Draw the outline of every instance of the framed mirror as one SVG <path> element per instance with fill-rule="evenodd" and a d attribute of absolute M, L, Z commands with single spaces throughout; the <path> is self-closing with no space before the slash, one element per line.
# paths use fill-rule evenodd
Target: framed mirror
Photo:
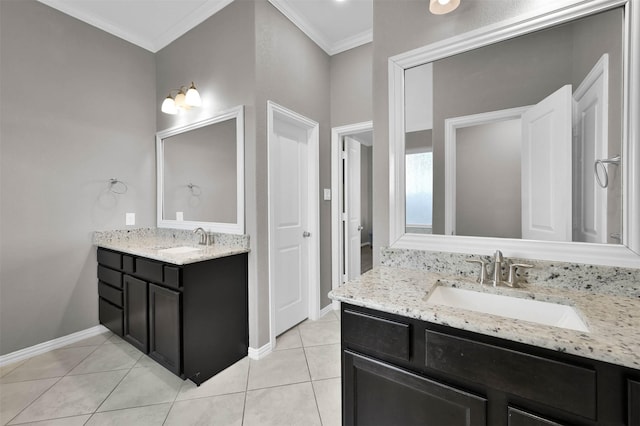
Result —
<path fill-rule="evenodd" d="M 241 105 L 210 118 L 191 124 L 161 131 L 156 134 L 157 168 L 157 227 L 191 229 L 201 227 L 209 231 L 236 234 L 244 234 L 244 111 Z"/>
<path fill-rule="evenodd" d="M 390 133 L 390 243 L 395 247 L 487 254 L 499 247 L 513 256 L 637 267 L 640 257 L 640 201 L 638 175 L 640 164 L 638 133 L 638 11 L 630 1 L 602 0 L 518 18 L 480 29 L 389 58 Z"/>

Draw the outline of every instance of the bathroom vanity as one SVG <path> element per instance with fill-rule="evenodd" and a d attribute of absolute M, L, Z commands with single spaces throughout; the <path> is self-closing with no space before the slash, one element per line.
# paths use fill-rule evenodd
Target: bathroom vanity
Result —
<path fill-rule="evenodd" d="M 100 244 L 97 253 L 98 269 L 99 319 L 102 324 L 178 376 L 191 380 L 198 385 L 247 355 L 248 347 L 248 305 L 247 250 L 239 247 L 198 247 L 196 243 L 189 252 L 187 246 L 160 248 L 143 244 L 135 249 L 129 244 Z"/>
<path fill-rule="evenodd" d="M 640 300 L 635 298 L 588 294 L 548 288 L 520 290 L 520 297 L 567 303 L 579 311 L 589 328 L 587 332 L 544 325 L 430 303 L 428 297 L 436 287 L 456 285 L 441 275 L 419 270 L 379 267 L 333 291 L 331 297 L 342 302 L 343 425 L 395 424 L 480 425 L 640 425 Z M 518 297 L 512 290 L 476 289 Z M 480 285 L 468 282 L 468 288 Z"/>

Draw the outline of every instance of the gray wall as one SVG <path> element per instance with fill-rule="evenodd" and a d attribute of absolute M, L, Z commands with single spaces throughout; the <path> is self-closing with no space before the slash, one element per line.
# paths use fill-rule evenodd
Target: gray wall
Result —
<path fill-rule="evenodd" d="M 330 58 L 331 100 L 331 127 L 335 127 L 368 121 L 372 120 L 372 55 L 373 47 L 372 42 L 335 55 Z"/>
<path fill-rule="evenodd" d="M 151 53 L 34 1 L 28 0 L 1 0 L 0 5 L 0 60 L 2 64 L 0 79 L 0 190 L 2 203 L 0 209 L 0 354 L 5 354 L 97 325 L 98 319 L 95 250 L 92 246 L 92 231 L 125 227 L 125 212 L 136 212 L 136 226 L 153 226 L 155 222 L 155 79 L 154 58 Z M 127 182 L 127 194 L 116 195 L 107 191 L 109 177 Z"/>
<path fill-rule="evenodd" d="M 266 344 L 268 336 L 268 248 L 267 233 L 268 229 L 267 214 L 267 121 L 266 104 L 269 100 L 303 115 L 319 123 L 319 164 L 320 254 L 321 308 L 331 303 L 326 294 L 331 290 L 331 278 L 330 201 L 323 201 L 321 188 L 330 188 L 330 57 L 266 0 L 257 0 L 255 4 L 256 24 L 256 133 L 257 137 L 256 152 L 256 184 L 257 236 L 252 235 L 252 250 L 257 249 L 258 253 L 257 277 L 259 281 L 260 345 Z"/>
<path fill-rule="evenodd" d="M 460 128 L 456 132 L 456 224 L 455 229 L 456 235 L 511 238 L 521 238 L 521 119 L 514 119 Z"/>
<path fill-rule="evenodd" d="M 229 223 L 237 223 L 237 154 L 236 118 L 215 123 L 193 130 L 163 139 L 163 219 L 176 220 L 176 212 L 182 212 L 184 220 Z M 190 188 L 190 183 L 196 186 Z"/>
<path fill-rule="evenodd" d="M 385 0 L 374 0 L 373 96 L 373 114 L 376 149 L 374 153 L 374 210 L 376 214 L 374 218 L 374 227 L 376 231 L 374 238 L 374 246 L 384 246 L 389 244 L 389 144 L 388 58 L 395 55 L 469 31 L 527 13 L 532 13 L 541 7 L 540 2 L 533 0 L 481 0 L 462 2 L 459 8 L 451 14 L 439 16 L 428 13 L 428 5 L 422 0 L 397 0 L 392 2 Z M 580 0 L 559 0 L 553 3 L 553 7 L 559 9 L 570 4 L 579 3 Z M 378 253 L 374 252 L 374 262 L 378 263 Z M 548 2 L 543 6 L 550 7 Z"/>

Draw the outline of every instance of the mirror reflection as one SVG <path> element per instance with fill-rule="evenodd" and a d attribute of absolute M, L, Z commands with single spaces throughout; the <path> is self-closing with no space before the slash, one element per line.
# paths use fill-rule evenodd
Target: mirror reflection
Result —
<path fill-rule="evenodd" d="M 237 175 L 236 164 L 236 119 L 234 118 L 175 135 L 163 139 L 164 162 L 163 219 L 167 220 L 232 223 L 236 220 Z"/>
<path fill-rule="evenodd" d="M 620 244 L 622 208 L 622 184 L 619 165 L 622 152 L 623 62 L 623 10 L 619 8 L 405 70 L 405 148 L 406 232 L 555 241 L 570 241 Z"/>

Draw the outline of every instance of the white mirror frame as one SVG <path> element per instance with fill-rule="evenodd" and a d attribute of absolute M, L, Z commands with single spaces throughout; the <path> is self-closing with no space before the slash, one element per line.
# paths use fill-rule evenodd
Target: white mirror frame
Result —
<path fill-rule="evenodd" d="M 233 234 L 244 234 L 244 131 L 244 106 L 238 106 L 231 109 L 221 112 L 210 118 L 187 125 L 170 128 L 156 133 L 157 200 L 157 227 L 162 228 L 193 229 L 200 227 L 208 231 Z M 235 223 L 191 221 L 182 221 L 163 219 L 164 191 L 164 154 L 163 139 L 213 124 L 232 119 L 236 119 L 236 169 L 237 173 L 236 208 L 237 215 Z"/>
<path fill-rule="evenodd" d="M 392 248 L 399 248 L 490 255 L 497 249 L 501 249 L 507 256 L 514 257 L 627 267 L 639 267 L 640 261 L 640 54 L 640 4 L 632 4 L 636 0 L 589 0 L 564 8 L 528 14 L 484 27 L 407 52 L 388 58 L 389 84 L 389 243 Z M 625 7 L 624 28 L 623 76 L 625 90 L 623 95 L 623 153 L 622 157 L 623 191 L 622 245 L 563 242 L 554 242 L 498 238 L 467 237 L 463 236 L 413 234 L 405 233 L 405 193 L 404 160 L 405 156 L 404 73 L 406 69 L 481 47 L 608 10 L 617 7 Z"/>

